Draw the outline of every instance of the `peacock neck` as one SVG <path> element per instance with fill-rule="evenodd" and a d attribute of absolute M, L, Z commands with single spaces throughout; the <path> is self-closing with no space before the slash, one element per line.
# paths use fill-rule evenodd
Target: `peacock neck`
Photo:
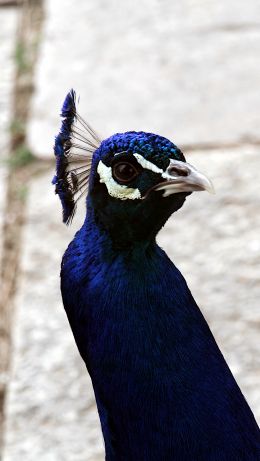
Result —
<path fill-rule="evenodd" d="M 159 247 L 157 246 L 154 235 L 150 235 L 147 239 L 141 238 L 135 238 L 135 236 L 131 229 L 122 229 L 120 221 L 111 228 L 107 228 L 100 222 L 99 217 L 92 206 L 88 204 L 88 209 L 85 221 L 80 232 L 82 238 L 85 243 L 87 252 L 92 253 L 94 252 L 100 256 L 101 260 L 106 261 L 113 260 L 118 258 L 125 259 L 129 262 L 132 261 L 136 263 L 137 261 L 146 257 L 146 256 L 157 252 Z"/>

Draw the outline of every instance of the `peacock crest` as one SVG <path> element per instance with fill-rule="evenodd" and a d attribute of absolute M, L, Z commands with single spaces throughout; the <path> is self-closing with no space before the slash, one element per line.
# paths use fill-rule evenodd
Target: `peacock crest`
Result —
<path fill-rule="evenodd" d="M 78 113 L 76 107 L 76 92 L 72 89 L 66 96 L 61 112 L 62 122 L 60 131 L 55 140 L 54 150 L 56 159 L 56 174 L 51 182 L 55 185 L 55 193 L 59 195 L 63 210 L 63 223 L 70 224 L 74 216 L 79 199 L 87 192 L 93 153 L 100 145 L 101 141 L 96 133 L 84 119 Z"/>

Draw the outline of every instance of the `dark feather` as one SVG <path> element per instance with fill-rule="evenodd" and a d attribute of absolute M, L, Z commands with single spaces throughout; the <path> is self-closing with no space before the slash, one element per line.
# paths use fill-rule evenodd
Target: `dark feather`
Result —
<path fill-rule="evenodd" d="M 93 152 L 99 147 L 101 141 L 95 132 L 83 119 L 77 112 L 76 107 L 76 92 L 72 89 L 66 96 L 61 112 L 62 122 L 60 133 L 56 136 L 54 150 L 56 158 L 56 174 L 51 182 L 55 185 L 55 192 L 58 194 L 62 204 L 63 212 L 63 221 L 67 224 L 71 223 L 75 213 L 78 200 L 87 192 L 88 183 L 91 166 Z"/>

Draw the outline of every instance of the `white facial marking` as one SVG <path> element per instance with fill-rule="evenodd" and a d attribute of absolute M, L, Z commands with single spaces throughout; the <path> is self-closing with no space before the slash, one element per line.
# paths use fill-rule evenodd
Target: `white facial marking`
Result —
<path fill-rule="evenodd" d="M 130 188 L 125 185 L 121 185 L 117 183 L 114 179 L 112 175 L 112 168 L 106 166 L 100 159 L 98 166 L 97 171 L 100 177 L 100 182 L 105 184 L 107 188 L 109 194 L 113 197 L 118 198 L 122 200 L 132 199 L 141 199 L 141 194 L 139 189 Z"/>
<path fill-rule="evenodd" d="M 156 173 L 163 174 L 163 170 L 161 169 L 157 166 L 151 162 L 145 159 L 142 155 L 138 154 L 133 154 L 139 164 L 145 169 L 147 169 Z"/>

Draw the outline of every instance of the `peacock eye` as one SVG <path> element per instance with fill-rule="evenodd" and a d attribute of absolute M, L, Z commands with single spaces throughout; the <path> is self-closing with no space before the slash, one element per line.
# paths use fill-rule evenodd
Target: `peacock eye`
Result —
<path fill-rule="evenodd" d="M 125 184 L 130 182 L 138 176 L 139 172 L 139 170 L 134 166 L 131 163 L 123 161 L 125 162 L 119 162 L 113 165 L 112 170 L 113 175 L 114 179 L 115 179 L 121 183 Z"/>

